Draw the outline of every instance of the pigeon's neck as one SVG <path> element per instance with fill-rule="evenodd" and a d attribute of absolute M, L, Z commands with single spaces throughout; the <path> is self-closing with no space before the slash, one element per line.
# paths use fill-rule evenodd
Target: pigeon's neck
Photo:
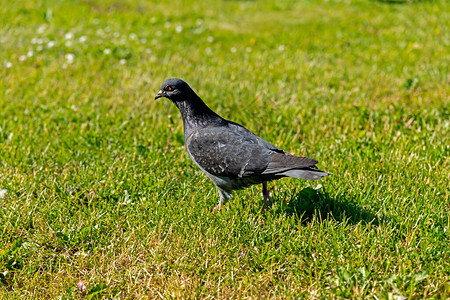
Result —
<path fill-rule="evenodd" d="M 184 125 L 185 131 L 188 131 L 193 128 L 202 127 L 213 124 L 223 122 L 223 119 L 209 108 L 196 94 L 195 97 L 190 97 L 190 99 L 185 101 L 176 101 L 174 102 L 177 107 L 181 113 Z"/>

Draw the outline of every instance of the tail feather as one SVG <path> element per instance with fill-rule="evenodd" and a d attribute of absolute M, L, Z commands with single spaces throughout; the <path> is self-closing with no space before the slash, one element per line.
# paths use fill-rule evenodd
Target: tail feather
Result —
<path fill-rule="evenodd" d="M 262 174 L 268 174 L 276 176 L 289 177 L 311 180 L 317 180 L 325 176 L 331 175 L 329 173 L 319 170 L 315 166 L 318 162 L 317 160 L 305 157 L 301 157 L 295 156 L 285 152 L 284 153 L 272 152 L 271 155 L 271 160 L 267 167 Z"/>
<path fill-rule="evenodd" d="M 292 169 L 276 174 L 288 177 L 311 180 L 316 180 L 321 179 L 321 178 L 332 174 L 319 170 L 318 170 L 307 168 L 303 168 L 305 169 Z"/>
<path fill-rule="evenodd" d="M 300 157 L 292 155 L 286 152 L 283 153 L 273 152 L 269 155 L 271 155 L 271 160 L 266 168 L 265 173 L 278 173 L 282 171 L 286 171 L 292 169 L 298 169 L 303 168 L 314 167 L 319 161 L 309 158 L 305 157 Z"/>

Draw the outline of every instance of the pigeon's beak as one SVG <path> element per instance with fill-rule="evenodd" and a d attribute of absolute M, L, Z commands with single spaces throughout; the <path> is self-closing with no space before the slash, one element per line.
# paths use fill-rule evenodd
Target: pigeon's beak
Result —
<path fill-rule="evenodd" d="M 165 97 L 165 95 L 163 91 L 161 89 L 155 97 L 155 101 L 156 100 L 162 97 Z"/>

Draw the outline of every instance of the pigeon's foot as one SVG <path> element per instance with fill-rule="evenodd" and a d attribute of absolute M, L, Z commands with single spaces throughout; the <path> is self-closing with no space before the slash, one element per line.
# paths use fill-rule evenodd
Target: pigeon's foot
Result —
<path fill-rule="evenodd" d="M 267 200 L 271 201 L 270 202 L 270 205 L 273 205 L 273 200 L 270 196 L 269 194 L 269 190 L 267 188 L 267 184 L 265 181 L 263 184 L 263 191 L 262 189 L 263 197 L 263 205 L 262 210 L 264 211 L 266 209 L 267 205 Z"/>
<path fill-rule="evenodd" d="M 213 213 L 219 212 L 221 208 L 221 207 L 222 206 L 220 202 L 213 210 Z"/>
<path fill-rule="evenodd" d="M 267 197 L 264 198 L 264 201 L 263 206 L 261 210 L 264 211 L 267 207 L 268 206 L 267 204 L 267 200 L 268 198 L 270 202 L 270 206 L 273 205 L 273 201 L 271 197 L 268 194 Z"/>

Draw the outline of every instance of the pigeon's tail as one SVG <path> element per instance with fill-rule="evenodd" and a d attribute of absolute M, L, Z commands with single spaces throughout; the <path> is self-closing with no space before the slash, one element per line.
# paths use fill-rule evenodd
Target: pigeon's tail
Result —
<path fill-rule="evenodd" d="M 264 173 L 268 174 L 272 174 L 276 176 L 286 177 L 290 177 L 302 179 L 313 180 L 317 180 L 325 176 L 331 175 L 329 173 L 319 170 L 315 166 L 319 161 L 305 157 L 301 157 L 295 156 L 285 152 L 281 153 L 277 152 L 271 152 L 271 160 L 266 169 Z"/>
<path fill-rule="evenodd" d="M 330 175 L 331 174 L 320 170 L 318 170 L 309 168 L 306 168 L 302 169 L 292 169 L 276 174 L 288 177 L 311 180 L 317 180 L 322 178 L 323 177 Z"/>

